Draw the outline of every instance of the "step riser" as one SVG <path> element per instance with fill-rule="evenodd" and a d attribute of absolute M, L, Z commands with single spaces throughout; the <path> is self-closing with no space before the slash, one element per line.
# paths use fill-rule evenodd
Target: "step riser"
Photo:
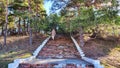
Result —
<path fill-rule="evenodd" d="M 94 68 L 94 66 L 92 65 L 78 64 L 21 64 L 20 63 L 19 68 Z"/>

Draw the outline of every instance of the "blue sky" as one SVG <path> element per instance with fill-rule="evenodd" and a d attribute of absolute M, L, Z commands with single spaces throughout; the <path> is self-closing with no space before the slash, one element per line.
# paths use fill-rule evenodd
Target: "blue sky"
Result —
<path fill-rule="evenodd" d="M 51 11 L 50 10 L 54 1 L 55 0 L 44 0 L 44 6 L 48 15 L 49 15 Z M 56 13 L 60 13 L 58 12 L 66 5 L 61 5 L 64 6 L 60 9 L 55 11 Z M 120 7 L 117 8 L 120 10 Z M 120 15 L 120 11 L 118 14 Z M 119 2 L 120 2 L 120 0 L 118 0 Z M 69 0 L 65 0 L 67 1 Z M 118 4 L 120 5 L 120 3 Z"/>
<path fill-rule="evenodd" d="M 56 0 L 44 0 L 44 7 L 45 7 L 46 11 L 49 16 L 50 13 L 57 13 L 58 14 L 64 6 L 64 8 L 69 0 L 65 0 L 65 2 L 58 1 L 56 2 Z M 52 11 L 51 8 L 54 2 L 54 8 L 52 8 Z M 57 6 L 55 5 L 57 3 L 57 5 L 59 5 L 59 6 Z M 58 9 L 55 9 L 58 8 Z M 65 2 L 66 2 L 66 3 Z"/>
<path fill-rule="evenodd" d="M 50 9 L 52 5 L 53 1 L 48 0 L 50 1 L 44 0 L 44 6 L 48 15 L 50 14 Z"/>

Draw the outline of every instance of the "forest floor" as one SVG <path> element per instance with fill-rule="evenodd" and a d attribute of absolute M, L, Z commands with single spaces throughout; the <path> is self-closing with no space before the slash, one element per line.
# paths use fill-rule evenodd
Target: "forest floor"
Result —
<path fill-rule="evenodd" d="M 105 67 L 106 68 L 120 68 L 120 40 L 118 38 L 112 37 L 108 37 L 106 38 L 98 38 L 90 39 L 92 38 L 85 39 L 85 44 L 82 48 L 88 58 L 89 57 L 96 59 L 99 59 L 101 62 Z M 42 35 L 38 35 L 38 37 L 33 36 L 33 44 L 31 47 L 29 44 L 29 36 L 9 36 L 7 39 L 7 46 L 0 49 L 0 67 L 5 68 L 7 68 L 7 64 L 13 61 L 14 59 L 19 58 L 23 58 L 31 56 L 33 52 L 41 43 L 46 37 L 47 36 Z M 0 37 L 0 43 L 3 43 L 3 37 Z M 79 37 L 75 37 L 76 40 L 79 41 Z M 64 40 L 59 40 L 62 41 Z"/>
<path fill-rule="evenodd" d="M 84 37 L 85 44 L 82 48 L 82 45 L 81 47 L 83 50 L 86 56 L 92 58 L 100 60 L 102 64 L 103 64 L 105 68 L 120 68 L 120 38 L 118 37 L 109 36 L 105 38 L 101 37 L 102 38 L 90 38 L 86 36 L 86 39 L 84 35 Z M 79 43 L 79 39 L 77 36 L 76 38 Z"/>
<path fill-rule="evenodd" d="M 45 41 L 46 36 L 41 34 L 38 34 L 37 38 L 34 34 L 33 37 L 33 44 L 31 47 L 29 44 L 29 36 L 27 35 L 22 36 L 16 35 L 18 36 L 8 36 L 7 39 L 7 44 L 5 47 L 1 47 L 0 45 L 0 67 L 3 68 L 7 68 L 8 63 L 12 62 L 14 59 L 21 58 L 25 58 L 31 56 L 34 50 L 41 44 L 44 39 Z M 0 43 L 3 44 L 3 37 L 0 37 Z"/>
<path fill-rule="evenodd" d="M 84 51 L 86 55 L 87 56 L 93 58 L 99 59 L 100 60 L 103 65 L 104 63 L 105 68 L 120 68 L 120 42 L 119 44 L 120 41 L 112 41 L 106 40 L 95 39 L 91 40 L 88 40 L 90 41 L 86 42 L 84 47 L 81 48 L 84 50 Z"/>

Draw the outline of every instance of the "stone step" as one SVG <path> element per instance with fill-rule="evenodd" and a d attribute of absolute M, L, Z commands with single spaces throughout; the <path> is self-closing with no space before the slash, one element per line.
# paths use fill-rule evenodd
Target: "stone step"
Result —
<path fill-rule="evenodd" d="M 28 62 L 26 62 L 19 64 L 19 68 L 94 68 L 94 66 L 93 65 L 89 63 L 84 61 L 85 60 L 79 59 L 34 59 L 34 62 L 33 60 Z"/>
<path fill-rule="evenodd" d="M 63 58 L 69 59 L 67 58 L 71 59 L 76 58 L 81 58 L 80 54 L 79 53 L 76 49 L 73 42 L 72 41 L 72 40 L 66 37 L 58 37 L 60 38 L 56 38 L 56 40 L 49 40 L 47 44 L 43 47 L 36 57 L 38 59 L 46 59 L 50 58 L 55 59 L 65 59 Z M 84 53 L 82 52 L 81 52 L 82 54 Z"/>
<path fill-rule="evenodd" d="M 69 64 L 32 64 L 26 63 L 22 63 L 18 65 L 20 66 L 17 68 L 94 68 L 94 66 L 92 65 L 78 64 L 71 64 L 73 63 Z"/>

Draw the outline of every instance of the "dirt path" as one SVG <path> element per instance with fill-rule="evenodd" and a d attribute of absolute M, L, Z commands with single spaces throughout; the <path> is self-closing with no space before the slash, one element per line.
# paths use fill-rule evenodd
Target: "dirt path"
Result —
<path fill-rule="evenodd" d="M 49 39 L 51 40 L 45 45 L 46 46 L 42 48 L 44 49 L 42 49 L 37 57 L 38 58 L 42 59 L 49 58 L 55 58 L 53 59 L 57 58 L 55 59 L 68 58 L 80 58 L 79 53 L 75 47 L 71 39 L 67 37 L 62 36 L 58 36 L 54 39 L 56 40 Z"/>

